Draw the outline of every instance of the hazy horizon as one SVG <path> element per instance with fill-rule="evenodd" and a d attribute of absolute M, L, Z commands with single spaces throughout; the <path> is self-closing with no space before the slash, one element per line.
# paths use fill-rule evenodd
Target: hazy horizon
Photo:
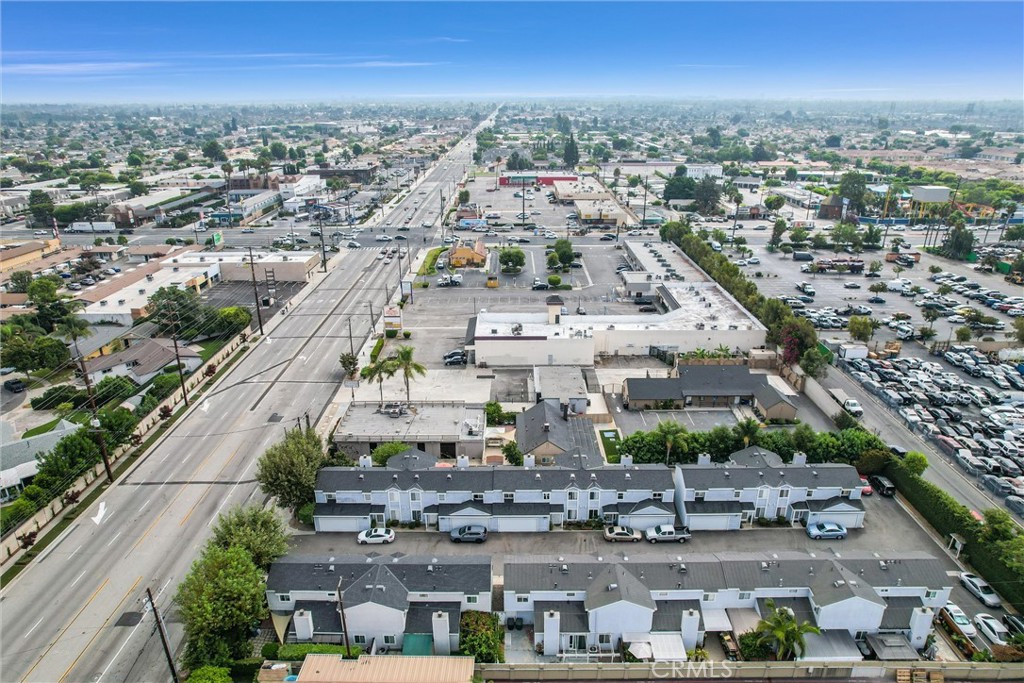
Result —
<path fill-rule="evenodd" d="M 905 3 L 472 3 L 450 2 L 411 3 L 147 2 L 3 2 L 1 83 L 6 104 L 241 104 L 453 99 L 596 99 L 792 101 L 1021 102 L 1024 97 L 1024 3 L 909 2 Z M 1009 37 L 951 46 L 950 32 L 967 27 L 1018 27 Z"/>

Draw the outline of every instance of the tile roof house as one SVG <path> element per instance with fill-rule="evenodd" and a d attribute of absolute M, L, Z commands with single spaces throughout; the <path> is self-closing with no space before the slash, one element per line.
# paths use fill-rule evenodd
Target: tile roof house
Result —
<path fill-rule="evenodd" d="M 138 340 L 126 349 L 109 355 L 96 357 L 85 364 L 90 380 L 94 384 L 109 376 L 123 376 L 131 379 L 140 385 L 145 384 L 169 365 L 174 366 L 176 359 L 173 340 L 159 338 Z M 178 357 L 188 373 L 193 371 L 203 363 L 200 354 L 183 344 L 178 344 Z"/>
<path fill-rule="evenodd" d="M 344 643 L 344 625 L 349 629 L 349 643 L 372 653 L 388 650 L 402 650 L 405 635 L 430 636 L 434 654 L 450 654 L 459 648 L 459 623 L 463 611 L 489 611 L 491 604 L 491 575 L 490 558 L 485 556 L 461 556 L 457 558 L 436 558 L 396 554 L 389 556 L 348 555 L 335 557 L 299 555 L 287 556 L 273 563 L 268 573 L 266 596 L 280 642 Z"/>
<path fill-rule="evenodd" d="M 880 559 L 873 553 L 854 551 L 839 557 L 820 557 L 804 552 L 732 553 L 678 556 L 654 561 L 599 556 L 518 558 L 505 564 L 504 613 L 534 625 L 534 644 L 546 654 L 617 652 L 620 643 L 662 642 L 662 649 L 683 654 L 704 642 L 705 637 L 716 632 L 737 635 L 753 628 L 766 613 L 768 599 L 778 608 L 792 609 L 797 618 L 817 625 L 830 643 L 834 641 L 855 649 L 854 639 L 882 632 L 899 635 L 914 647 L 921 648 L 931 630 L 933 615 L 945 604 L 953 585 L 941 562 L 923 553 L 911 553 L 895 558 Z M 804 657 L 815 658 L 809 650 Z"/>

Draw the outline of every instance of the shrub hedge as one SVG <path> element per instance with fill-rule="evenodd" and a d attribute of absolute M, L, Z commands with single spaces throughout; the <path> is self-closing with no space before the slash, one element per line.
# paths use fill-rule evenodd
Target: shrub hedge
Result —
<path fill-rule="evenodd" d="M 346 655 L 346 649 L 344 645 L 317 644 L 287 644 L 280 646 L 278 653 L 278 659 L 284 661 L 302 661 L 309 654 L 341 654 L 347 659 L 357 659 L 362 653 L 362 649 L 358 646 L 352 644 L 350 653 Z"/>
<path fill-rule="evenodd" d="M 383 348 L 385 342 L 385 338 L 379 338 L 376 342 L 370 354 L 370 359 L 371 363 L 376 361 L 380 354 Z"/>

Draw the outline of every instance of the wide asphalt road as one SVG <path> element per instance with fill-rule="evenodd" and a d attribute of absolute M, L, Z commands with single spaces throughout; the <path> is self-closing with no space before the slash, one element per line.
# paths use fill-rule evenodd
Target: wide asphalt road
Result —
<path fill-rule="evenodd" d="M 378 317 L 385 298 L 384 279 L 398 281 L 393 267 L 375 259 L 375 250 L 348 250 L 332 260 L 330 273 L 284 316 L 150 452 L 11 584 L 0 597 L 2 613 L 2 681 L 165 681 L 171 678 L 144 594 L 151 588 L 168 627 L 172 647 L 179 654 L 184 644 L 182 625 L 175 619 L 174 592 L 207 538 L 218 513 L 234 505 L 262 499 L 253 475 L 259 455 L 307 414 L 314 424 L 338 389 L 341 378 L 337 357 L 349 348 L 348 322 L 361 343 L 368 335 L 370 302 Z M 472 134 L 422 178 L 420 186 L 433 189 L 459 179 L 471 155 Z M 424 236 L 430 242 L 437 228 L 421 231 L 409 243 L 411 257 Z M 412 196 L 395 209 L 402 210 L 407 202 L 418 216 L 425 212 Z"/>

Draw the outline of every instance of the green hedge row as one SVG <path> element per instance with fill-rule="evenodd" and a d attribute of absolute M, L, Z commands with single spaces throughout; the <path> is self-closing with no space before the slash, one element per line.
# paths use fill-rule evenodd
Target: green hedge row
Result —
<path fill-rule="evenodd" d="M 348 659 L 357 659 L 362 653 L 362 649 L 358 646 L 352 645 L 349 653 L 347 655 L 345 645 L 315 644 L 287 644 L 281 645 L 278 651 L 278 659 L 284 661 L 303 661 L 308 654 L 339 654 Z"/>
<path fill-rule="evenodd" d="M 255 681 L 258 673 L 264 661 L 262 657 L 252 657 L 233 661 L 229 669 L 229 673 L 233 681 L 240 682 L 246 682 Z"/>
<path fill-rule="evenodd" d="M 370 354 L 370 359 L 371 363 L 376 362 L 383 348 L 385 342 L 385 338 L 379 338 L 376 342 Z"/>

